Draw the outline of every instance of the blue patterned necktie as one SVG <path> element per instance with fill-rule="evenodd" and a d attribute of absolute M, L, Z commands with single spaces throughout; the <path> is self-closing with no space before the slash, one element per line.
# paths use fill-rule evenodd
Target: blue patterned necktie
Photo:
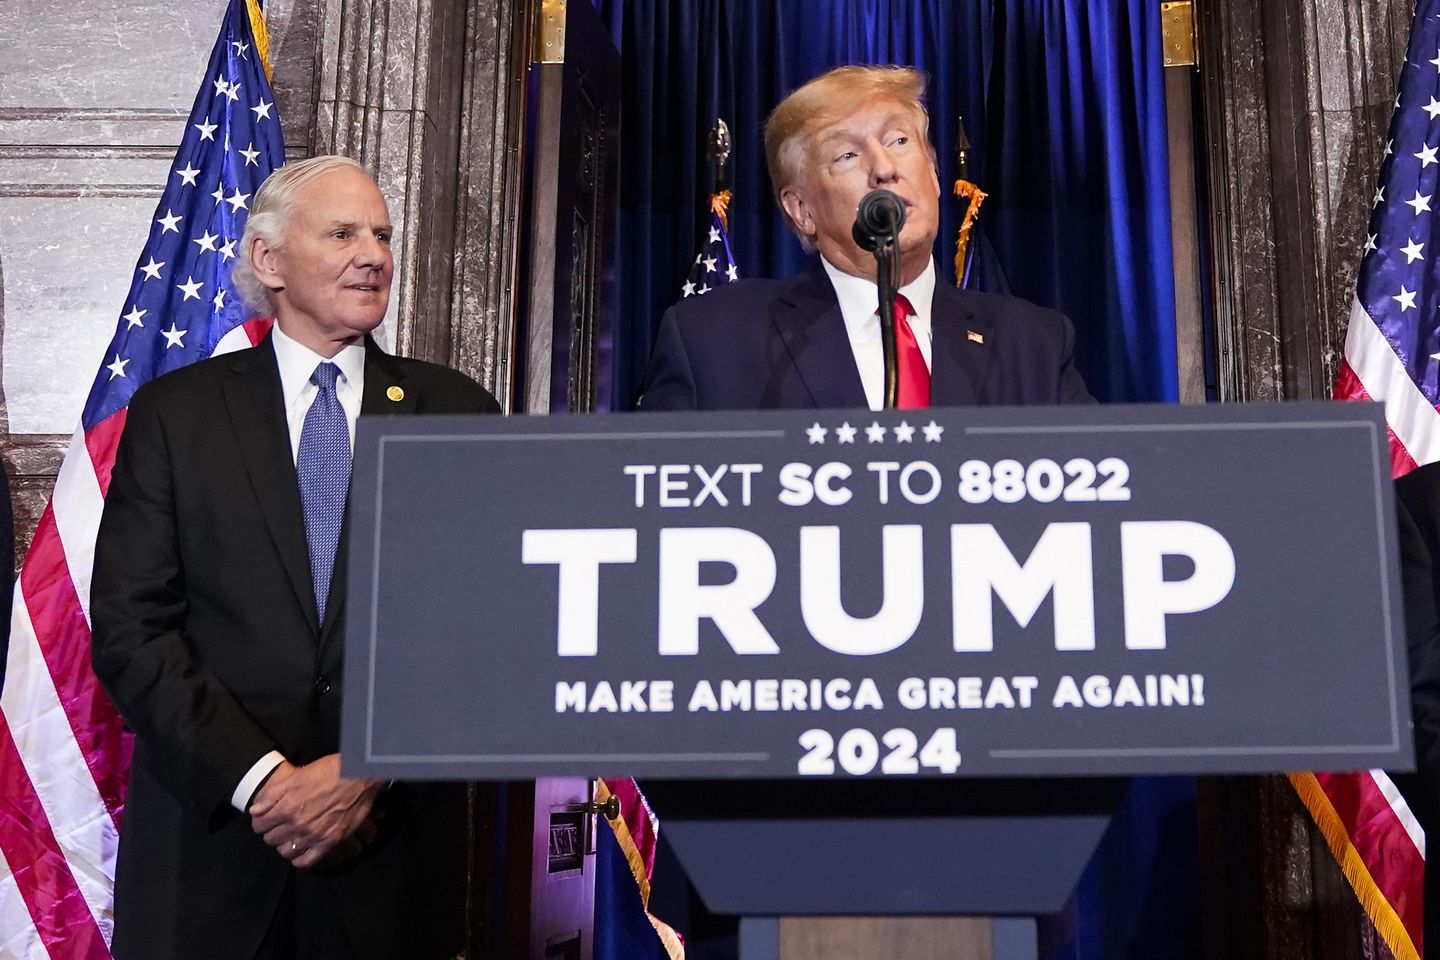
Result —
<path fill-rule="evenodd" d="M 336 393 L 336 383 L 341 371 L 334 363 L 324 362 L 317 366 L 310 379 L 319 390 L 304 419 L 297 458 L 297 468 L 316 604 L 320 622 L 324 624 L 329 590 L 343 518 L 349 482 L 351 453 L 347 420 Z"/>

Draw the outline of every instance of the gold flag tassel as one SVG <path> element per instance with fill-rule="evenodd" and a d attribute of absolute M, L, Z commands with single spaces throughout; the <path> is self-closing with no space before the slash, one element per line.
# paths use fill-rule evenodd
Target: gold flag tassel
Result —
<path fill-rule="evenodd" d="M 1312 773 L 1290 773 L 1288 777 L 1304 805 L 1310 812 L 1361 904 L 1392 953 L 1399 960 L 1421 960 L 1404 924 L 1371 875 L 1363 859 L 1351 842 L 1339 816 Z"/>
<path fill-rule="evenodd" d="M 258 0 L 246 0 L 247 9 L 258 58 L 265 72 L 267 80 L 274 81 L 268 52 L 268 33 L 263 12 L 260 8 Z"/>
<path fill-rule="evenodd" d="M 961 179 L 954 183 L 954 194 L 967 201 L 964 217 L 958 232 L 955 259 L 955 277 L 957 287 L 962 285 L 969 240 L 973 226 L 978 216 L 979 209 L 988 195 L 972 182 Z"/>
<path fill-rule="evenodd" d="M 711 195 L 711 210 L 719 219 L 723 227 L 728 231 L 728 205 L 732 197 L 732 191 L 725 189 Z"/>

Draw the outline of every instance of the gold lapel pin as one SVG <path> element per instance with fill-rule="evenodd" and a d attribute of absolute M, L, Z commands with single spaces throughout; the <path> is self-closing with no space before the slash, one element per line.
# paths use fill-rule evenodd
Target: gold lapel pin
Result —
<path fill-rule="evenodd" d="M 402 388 L 396 385 L 393 385 L 387 388 L 386 394 L 387 398 L 393 402 L 398 402 L 404 399 L 405 394 Z"/>
<path fill-rule="evenodd" d="M 970 329 L 967 333 L 967 340 L 974 343 L 983 345 L 985 341 L 983 335 Z"/>

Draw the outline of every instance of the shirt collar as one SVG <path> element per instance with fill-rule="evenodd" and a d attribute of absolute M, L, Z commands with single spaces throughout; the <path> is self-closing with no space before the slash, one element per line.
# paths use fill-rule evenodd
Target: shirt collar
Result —
<path fill-rule="evenodd" d="M 341 369 L 341 383 L 352 387 L 359 384 L 363 373 L 365 350 L 362 343 L 346 345 L 333 358 L 325 358 L 284 333 L 277 322 L 272 328 L 271 338 L 278 365 L 285 408 L 291 407 L 309 384 L 310 378 L 319 364 L 332 361 Z"/>
<path fill-rule="evenodd" d="M 855 330 L 874 323 L 878 330 L 877 310 L 878 300 L 877 285 L 868 279 L 846 273 L 833 265 L 822 256 L 821 261 L 835 291 L 840 305 L 847 330 Z M 914 312 L 910 322 L 917 335 L 930 336 L 934 293 L 936 282 L 936 268 L 932 256 L 919 277 L 897 291 L 908 299 Z"/>

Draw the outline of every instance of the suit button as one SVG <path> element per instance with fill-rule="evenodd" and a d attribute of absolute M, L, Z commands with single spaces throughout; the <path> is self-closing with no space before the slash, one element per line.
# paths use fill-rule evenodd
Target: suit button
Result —
<path fill-rule="evenodd" d="M 316 694 L 322 696 L 328 693 L 331 689 L 331 684 L 328 678 L 322 675 L 316 678 L 313 684 L 313 687 Z"/>

